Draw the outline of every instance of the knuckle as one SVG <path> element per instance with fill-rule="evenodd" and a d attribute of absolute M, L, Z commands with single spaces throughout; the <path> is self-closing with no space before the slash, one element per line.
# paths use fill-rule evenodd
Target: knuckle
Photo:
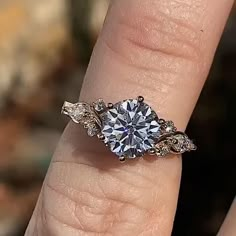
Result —
<path fill-rule="evenodd" d="M 119 7 L 115 6 L 110 8 L 110 13 L 113 17 L 104 24 L 109 27 L 105 27 L 104 34 L 102 31 L 101 37 L 106 45 L 110 50 L 128 63 L 141 67 L 148 58 L 152 57 L 155 64 L 162 58 L 169 58 L 175 60 L 195 63 L 201 61 L 200 33 L 196 27 L 194 22 L 182 20 L 182 19 L 168 14 L 156 9 L 155 14 L 150 13 L 151 3 L 148 7 L 140 2 L 141 6 L 134 4 L 128 9 L 124 8 L 119 11 Z M 152 58 L 149 62 L 149 67 L 152 62 Z"/>

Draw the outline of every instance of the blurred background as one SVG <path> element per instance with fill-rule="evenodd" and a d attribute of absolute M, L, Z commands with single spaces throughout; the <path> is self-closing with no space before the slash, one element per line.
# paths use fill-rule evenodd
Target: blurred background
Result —
<path fill-rule="evenodd" d="M 64 100 L 75 101 L 78 97 L 83 78 L 93 46 L 103 22 L 108 6 L 108 0 L 13 0 L 0 0 L 0 7 L 0 236 L 22 236 L 32 213 L 44 177 L 57 142 L 68 120 L 60 116 L 61 106 Z M 207 236 L 215 235 L 223 220 L 236 193 L 236 159 L 233 151 L 236 141 L 236 46 L 236 7 L 234 7 L 223 36 L 208 80 L 194 113 L 188 128 L 189 135 L 196 138 L 199 148 L 197 152 L 185 155 L 183 166 L 183 176 L 177 213 L 173 234 L 175 236 Z"/>

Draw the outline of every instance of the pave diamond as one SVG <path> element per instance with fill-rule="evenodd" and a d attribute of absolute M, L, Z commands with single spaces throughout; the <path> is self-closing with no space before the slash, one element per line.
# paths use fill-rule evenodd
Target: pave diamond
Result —
<path fill-rule="evenodd" d="M 118 103 L 113 106 L 113 108 L 104 113 L 102 119 L 102 133 L 105 137 L 105 141 L 110 148 L 112 152 L 119 156 L 123 156 L 127 158 L 134 158 L 142 156 L 146 151 L 154 147 L 156 139 L 160 136 L 160 126 L 157 121 L 158 119 L 156 113 L 145 103 L 130 99 Z"/>
<path fill-rule="evenodd" d="M 106 106 L 105 102 L 101 99 L 98 99 L 97 101 L 93 103 L 94 109 L 99 113 L 101 113 L 105 111 L 106 110 Z"/>

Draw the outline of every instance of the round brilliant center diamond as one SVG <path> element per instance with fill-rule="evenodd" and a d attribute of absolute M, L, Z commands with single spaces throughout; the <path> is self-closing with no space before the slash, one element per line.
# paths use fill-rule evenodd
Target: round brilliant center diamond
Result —
<path fill-rule="evenodd" d="M 117 103 L 113 107 L 103 114 L 102 127 L 102 133 L 105 137 L 105 141 L 108 145 L 113 153 L 117 154 L 119 156 L 123 156 L 127 158 L 134 158 L 142 156 L 146 151 L 154 147 L 156 139 L 160 136 L 160 126 L 158 123 L 158 118 L 155 112 L 146 103 L 140 102 L 137 100 L 130 99 Z"/>

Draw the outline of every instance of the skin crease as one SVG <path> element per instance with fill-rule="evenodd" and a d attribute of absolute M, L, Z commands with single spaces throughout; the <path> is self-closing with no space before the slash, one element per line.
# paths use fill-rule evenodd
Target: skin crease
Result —
<path fill-rule="evenodd" d="M 218 43 L 233 2 L 232 0 L 114 0 L 111 4 L 100 36 L 94 50 L 88 69 L 79 100 L 90 102 L 102 97 L 107 102 L 115 102 L 128 98 L 134 98 L 140 95 L 144 96 L 147 103 L 163 118 L 173 120 L 180 131 L 184 130 L 188 122 L 208 73 Z M 113 235 L 117 236 L 156 235 L 166 236 L 171 235 L 176 208 L 181 174 L 181 158 L 174 156 L 164 159 L 157 159 L 153 157 L 145 157 L 139 160 L 128 161 L 122 165 L 98 140 L 88 137 L 83 129 L 77 125 L 70 123 L 63 134 L 50 166 L 35 210 L 25 235 L 29 236 L 36 235 L 70 236 L 79 235 Z"/>

